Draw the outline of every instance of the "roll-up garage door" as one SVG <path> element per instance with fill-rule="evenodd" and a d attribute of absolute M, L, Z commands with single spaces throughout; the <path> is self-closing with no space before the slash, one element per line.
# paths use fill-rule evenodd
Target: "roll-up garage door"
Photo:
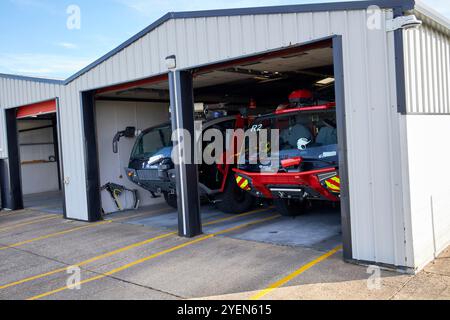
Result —
<path fill-rule="evenodd" d="M 56 100 L 51 100 L 38 103 L 37 103 L 24 106 L 18 108 L 17 117 L 17 119 L 21 119 L 31 117 L 37 117 L 37 116 L 56 112 Z"/>

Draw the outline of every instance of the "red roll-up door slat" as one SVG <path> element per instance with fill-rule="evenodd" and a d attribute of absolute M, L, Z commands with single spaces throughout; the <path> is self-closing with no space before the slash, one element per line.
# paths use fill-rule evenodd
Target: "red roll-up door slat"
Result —
<path fill-rule="evenodd" d="M 47 101 L 34 104 L 32 104 L 24 106 L 18 108 L 17 117 L 17 119 L 25 118 L 30 117 L 34 117 L 45 114 L 51 113 L 55 113 L 56 111 L 56 100 L 51 100 Z"/>

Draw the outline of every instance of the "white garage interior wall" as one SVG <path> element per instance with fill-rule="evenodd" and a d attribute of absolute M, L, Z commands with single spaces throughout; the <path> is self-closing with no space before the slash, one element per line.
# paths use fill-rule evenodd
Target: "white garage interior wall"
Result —
<path fill-rule="evenodd" d="M 55 157 L 55 152 L 53 142 L 53 129 L 50 128 L 36 130 L 19 133 L 19 139 L 22 176 L 22 187 L 24 195 L 43 193 L 59 190 L 58 171 L 58 166 L 57 162 L 49 162 L 49 157 Z M 18 130 L 28 129 L 52 125 L 52 122 L 48 120 L 34 120 L 30 121 L 24 120 L 18 120 Z"/>
<path fill-rule="evenodd" d="M 169 121 L 169 105 L 165 103 L 129 102 L 105 101 L 96 101 L 96 116 L 100 177 L 100 182 L 102 186 L 109 182 L 119 184 L 131 189 L 138 189 L 141 207 L 161 202 L 163 198 L 153 199 L 149 192 L 130 182 L 126 176 L 124 168 L 128 166 L 130 155 L 136 139 L 122 138 L 118 145 L 118 153 L 114 154 L 112 148 L 112 143 L 114 135 L 119 131 L 123 130 L 127 127 L 135 127 L 139 130 L 143 130 L 160 124 Z M 107 213 L 116 212 L 117 208 L 108 192 L 103 191 L 101 195 L 103 209 Z"/>

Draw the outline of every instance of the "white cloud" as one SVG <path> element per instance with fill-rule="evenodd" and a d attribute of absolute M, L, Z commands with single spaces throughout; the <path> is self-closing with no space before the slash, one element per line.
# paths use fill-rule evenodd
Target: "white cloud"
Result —
<path fill-rule="evenodd" d="M 38 54 L 30 54 L 27 53 L 23 54 L 0 54 L 0 73 L 18 74 L 32 76 L 66 78 L 80 70 L 86 66 L 94 60 L 90 58 L 84 58 L 62 55 Z"/>
<path fill-rule="evenodd" d="M 78 47 L 77 45 L 72 43 L 66 42 L 59 42 L 61 43 L 57 43 L 57 45 L 63 48 L 68 49 L 77 49 Z"/>

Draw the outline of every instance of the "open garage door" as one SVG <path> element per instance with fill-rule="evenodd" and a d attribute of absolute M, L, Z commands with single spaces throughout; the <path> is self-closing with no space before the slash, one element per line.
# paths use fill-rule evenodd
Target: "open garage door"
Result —
<path fill-rule="evenodd" d="M 237 234 L 233 236 L 258 241 L 273 241 L 280 244 L 310 246 L 324 249 L 344 243 L 345 256 L 351 259 L 351 247 L 346 156 L 342 66 L 340 38 L 335 37 L 302 45 L 298 45 L 253 55 L 177 71 L 151 78 L 83 93 L 84 128 L 86 142 L 88 196 L 90 220 L 95 221 L 112 212 L 113 218 L 128 219 L 117 215 L 124 211 L 132 219 L 135 215 L 129 191 L 137 191 L 143 216 L 139 221 L 124 220 L 151 226 L 160 226 L 172 229 L 178 228 L 180 235 L 191 237 L 204 232 L 214 232 L 207 227 L 212 217 L 232 222 L 228 213 L 220 213 L 218 204 L 223 203 L 227 184 L 233 184 L 233 191 L 237 186 L 233 167 L 228 170 L 216 170 L 218 166 L 182 165 L 170 170 L 171 164 L 163 162 L 171 155 L 161 155 L 160 151 L 173 148 L 167 138 L 175 129 L 186 129 L 195 137 L 195 119 L 199 120 L 199 105 L 210 112 L 203 120 L 203 124 L 212 123 L 212 127 L 221 130 L 221 124 L 226 129 L 236 128 L 236 116 L 243 117 L 248 125 L 263 115 L 273 115 L 279 107 L 287 106 L 291 92 L 306 89 L 314 93 L 310 101 L 312 123 L 305 123 L 315 140 L 325 126 L 319 115 L 312 112 L 326 105 L 330 118 L 328 132 L 337 138 L 335 155 L 339 154 L 337 166 L 338 177 L 330 176 L 329 187 L 340 188 L 340 194 L 334 197 L 335 201 L 322 201 L 333 198 L 329 190 L 325 197 L 317 196 L 318 201 L 303 215 L 295 220 L 283 218 L 255 233 Z M 273 198 L 258 197 L 254 209 L 258 210 L 260 205 L 269 206 L 273 203 Z M 166 215 L 153 216 L 154 211 L 170 208 L 164 202 L 179 209 L 174 209 Z M 117 134 L 121 139 L 117 143 L 117 154 L 113 150 L 113 139 Z M 199 195 L 206 206 L 200 207 Z M 225 123 L 227 118 L 234 124 Z M 163 173 L 164 186 L 160 181 Z M 171 117 L 169 113 L 169 103 L 171 107 Z M 107 185 L 114 186 L 109 191 Z"/>
<path fill-rule="evenodd" d="M 281 169 L 270 181 L 261 179 L 259 185 L 254 181 L 259 174 L 246 176 L 245 169 L 237 172 L 237 184 L 247 190 L 253 189 L 253 194 L 260 200 L 275 204 L 279 213 L 299 216 L 294 220 L 285 218 L 261 227 L 254 232 L 248 232 L 236 235 L 236 237 L 256 241 L 268 241 L 288 245 L 296 245 L 326 249 L 336 248 L 343 244 L 345 258 L 352 259 L 348 188 L 344 93 L 341 40 L 338 36 L 318 41 L 279 49 L 174 72 L 173 80 L 175 91 L 174 100 L 177 105 L 177 112 L 184 114 L 191 114 L 193 102 L 224 109 L 229 115 L 244 110 L 251 122 L 264 126 L 270 122 L 270 128 L 280 130 L 281 134 L 293 135 L 300 126 L 305 130 L 305 150 L 310 143 L 312 149 L 325 149 L 313 159 L 312 155 L 286 160 L 296 160 L 302 158 L 301 167 L 298 163 Z M 296 105 L 297 113 L 290 116 L 290 94 L 305 90 L 311 92 L 310 101 Z M 297 191 L 308 201 L 307 208 L 289 208 Z M 199 166 L 199 185 L 209 182 L 214 178 Z M 196 220 L 196 212 L 184 211 L 184 225 L 192 224 Z M 185 189 L 177 191 L 179 198 L 194 188 L 195 183 L 181 182 Z M 315 173 L 310 177 L 315 183 L 304 180 L 302 172 L 303 168 L 310 167 L 309 172 Z M 288 174 L 300 181 L 296 184 L 284 178 Z M 292 150 L 299 148 L 298 143 L 302 137 L 297 136 Z M 185 171 L 182 175 L 189 176 L 189 168 L 178 168 Z M 201 222 L 192 228 L 201 231 Z M 193 99 L 188 96 L 192 87 Z M 286 202 L 285 206 L 278 206 L 279 202 Z M 228 182 L 237 185 L 233 178 Z M 331 156 L 328 161 L 323 157 Z M 209 229 L 203 229 L 207 234 Z"/>
<path fill-rule="evenodd" d="M 86 150 L 88 172 L 87 180 L 88 184 L 89 219 L 93 221 L 106 218 L 119 219 L 124 221 L 139 217 L 143 218 L 156 212 L 164 211 L 164 198 L 147 188 L 144 179 L 140 184 L 127 174 L 130 164 L 137 156 L 134 151 L 141 133 L 153 127 L 161 125 L 168 127 L 170 134 L 169 95 L 168 77 L 166 73 L 158 76 L 137 81 L 120 84 L 83 93 L 84 133 L 87 141 Z M 143 147 L 151 147 L 152 141 L 145 141 Z M 135 174 L 146 174 L 141 170 L 136 169 Z"/>
<path fill-rule="evenodd" d="M 13 109 L 6 110 L 8 146 L 8 162 L 10 177 L 9 181 L 3 185 L 10 189 L 10 202 L 8 206 L 12 209 L 31 208 L 46 212 L 60 214 L 64 213 L 63 187 L 61 181 L 62 173 L 60 157 L 59 132 L 57 103 L 56 99 L 23 106 Z"/>

